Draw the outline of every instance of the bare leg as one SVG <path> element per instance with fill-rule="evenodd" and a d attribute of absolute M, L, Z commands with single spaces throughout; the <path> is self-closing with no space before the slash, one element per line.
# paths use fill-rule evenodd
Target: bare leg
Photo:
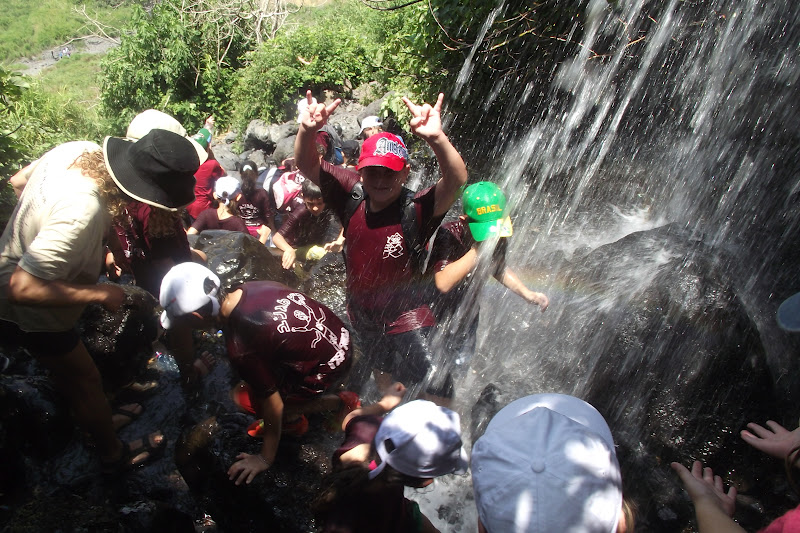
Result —
<path fill-rule="evenodd" d="M 101 377 L 95 363 L 81 341 L 73 350 L 63 356 L 43 356 L 36 359 L 49 370 L 55 386 L 67 399 L 78 425 L 90 434 L 96 445 L 101 459 L 108 461 L 120 456 L 122 449 L 122 443 L 116 434 L 112 422 L 112 409 L 103 391 Z"/>

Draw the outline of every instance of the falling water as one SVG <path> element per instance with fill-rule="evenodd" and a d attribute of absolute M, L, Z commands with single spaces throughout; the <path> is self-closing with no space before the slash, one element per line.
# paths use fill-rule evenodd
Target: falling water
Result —
<path fill-rule="evenodd" d="M 744 419 L 762 412 L 797 418 L 797 412 L 781 412 L 799 392 L 793 359 L 799 341 L 775 327 L 774 312 L 781 300 L 800 289 L 798 254 L 791 249 L 797 238 L 800 213 L 794 207 L 800 185 L 797 95 L 800 10 L 790 1 L 721 0 L 701 3 L 591 0 L 587 5 L 582 35 L 573 35 L 577 53 L 559 65 L 545 93 L 551 96 L 532 124 L 507 111 L 497 145 L 481 151 L 497 156 L 487 165 L 510 199 L 514 229 L 508 261 L 531 289 L 547 293 L 552 304 L 544 315 L 492 281 L 473 287 L 481 292 L 481 321 L 477 354 L 457 393 L 458 410 L 468 414 L 487 383 L 499 387 L 502 405 L 529 393 L 562 392 L 590 399 L 608 419 L 629 465 L 627 476 L 652 477 L 651 485 L 638 483 L 639 499 L 651 502 L 643 512 L 644 530 L 678 530 L 689 520 L 675 505 L 674 478 L 664 463 L 697 457 L 731 463 L 743 447 L 737 436 Z M 442 531 L 476 531 L 468 480 L 445 480 L 435 493 L 414 496 Z M 765 364 L 779 407 L 765 394 L 759 405 L 741 399 L 738 411 L 722 408 L 743 394 L 732 372 L 745 368 L 753 375 Z M 522 99 L 508 109 L 536 104 L 534 88 L 526 87 L 512 93 Z M 473 73 L 479 42 L 474 45 L 461 74 Z M 464 419 L 473 429 L 486 423 L 484 415 Z M 509 80 L 496 80 L 492 98 Z M 716 464 L 715 469 L 733 469 L 741 464 Z M 653 435 L 664 437 L 656 450 Z M 748 390 L 760 388 L 755 377 Z M 459 77 L 458 89 L 470 85 Z"/>

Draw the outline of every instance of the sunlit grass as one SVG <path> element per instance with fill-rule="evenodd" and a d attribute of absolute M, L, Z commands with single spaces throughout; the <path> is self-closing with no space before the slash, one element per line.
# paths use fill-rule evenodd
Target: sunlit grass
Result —
<path fill-rule="evenodd" d="M 100 93 L 99 84 L 100 64 L 103 56 L 98 54 L 76 53 L 70 57 L 61 60 L 54 65 L 43 70 L 39 76 L 40 86 L 45 92 L 56 93 L 68 96 L 77 101 L 93 107 L 98 101 Z"/>

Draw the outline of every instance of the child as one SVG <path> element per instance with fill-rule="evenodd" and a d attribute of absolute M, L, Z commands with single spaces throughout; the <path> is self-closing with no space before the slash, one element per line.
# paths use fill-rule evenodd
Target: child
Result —
<path fill-rule="evenodd" d="M 472 277 L 478 268 L 480 254 L 487 246 L 492 246 L 489 269 L 492 275 L 505 286 L 528 302 L 539 306 L 544 313 L 549 303 L 547 295 L 529 290 L 506 265 L 505 258 L 509 238 L 512 234 L 512 224 L 506 213 L 506 199 L 504 193 L 492 182 L 479 182 L 467 187 L 462 196 L 463 213 L 457 221 L 443 224 L 436 236 L 431 254 L 435 284 L 441 294 L 433 305 L 440 327 L 448 329 L 445 340 L 446 361 L 464 367 L 474 353 L 479 315 L 479 299 L 482 283 L 471 284 Z M 457 324 L 450 324 L 455 317 Z"/>
<path fill-rule="evenodd" d="M 242 178 L 241 195 L 238 201 L 238 208 L 241 217 L 244 221 L 250 234 L 259 240 L 262 244 L 266 244 L 270 235 L 274 229 L 274 214 L 269 201 L 269 195 L 267 191 L 257 186 L 258 172 L 257 166 L 253 162 L 248 160 L 242 164 L 240 172 Z"/>
<path fill-rule="evenodd" d="M 231 176 L 221 176 L 214 185 L 214 198 L 217 203 L 216 208 L 212 207 L 202 212 L 197 218 L 187 232 L 190 235 L 199 233 L 205 230 L 218 230 L 237 231 L 249 234 L 248 228 L 238 213 L 238 200 L 241 196 L 240 182 Z"/>
<path fill-rule="evenodd" d="M 313 104 L 310 90 L 307 95 L 309 104 L 302 117 L 295 145 L 295 158 L 302 173 L 320 187 L 326 205 L 333 209 L 345 228 L 346 293 L 349 316 L 362 344 L 380 357 L 366 363 L 375 369 L 378 387 L 384 389 L 394 380 L 409 384 L 421 384 L 430 369 L 432 356 L 426 339 L 436 322 L 418 281 L 422 274 L 417 264 L 415 250 L 430 238 L 466 181 L 467 173 L 463 160 L 442 130 L 441 111 L 444 95 L 440 94 L 435 105 L 416 105 L 407 99 L 403 99 L 413 117 L 410 124 L 412 132 L 425 141 L 436 156 L 442 176 L 434 186 L 415 194 L 403 187 L 410 173 L 408 153 L 403 141 L 391 133 L 374 134 L 363 145 L 356 173 L 320 160 L 316 148 L 316 135 L 339 104 L 339 99 L 329 105 Z M 453 393 L 451 382 L 424 392 L 443 402 Z M 355 186 L 363 181 L 362 200 L 349 213 Z M 403 225 L 415 227 L 414 235 L 407 234 Z"/>
<path fill-rule="evenodd" d="M 304 208 L 294 211 L 287 216 L 273 238 L 274 245 L 283 252 L 282 261 L 283 268 L 288 270 L 294 268 L 299 253 L 302 263 L 321 259 L 328 251 L 337 252 L 342 250 L 344 240 L 341 227 L 333 218 L 333 214 L 326 206 L 322 197 L 322 193 L 318 186 L 309 180 L 305 180 L 302 185 Z"/>
<path fill-rule="evenodd" d="M 176 357 L 188 361 L 193 349 L 191 331 L 215 323 L 218 317 L 226 339 L 228 356 L 231 363 L 248 385 L 248 402 L 257 416 L 262 419 L 260 435 L 264 439 L 260 454 L 240 453 L 228 472 L 229 479 L 237 485 L 252 482 L 256 475 L 268 469 L 274 461 L 284 425 L 307 425 L 304 413 L 332 411 L 354 407 L 353 395 L 327 393 L 343 376 L 351 362 L 350 333 L 339 318 L 328 308 L 303 294 L 275 282 L 261 281 L 244 283 L 227 294 L 221 292 L 220 280 L 211 270 L 194 263 L 184 263 L 173 268 L 165 277 L 161 288 L 160 301 L 164 309 L 161 318 L 162 325 L 173 333 L 176 340 Z"/>
<path fill-rule="evenodd" d="M 433 483 L 434 478 L 451 473 L 460 474 L 467 473 L 468 459 L 461 440 L 460 418 L 453 411 L 424 400 L 416 400 L 396 408 L 382 419 L 375 415 L 383 413 L 398 404 L 405 390 L 402 384 L 394 383 L 379 404 L 353 411 L 345 421 L 346 440 L 334 455 L 335 471 L 323 480 L 323 490 L 314 505 L 316 518 L 323 524 L 322 532 L 366 533 L 375 531 L 388 532 L 433 532 L 438 531 L 420 511 L 416 503 L 404 498 L 404 487 L 423 488 Z"/>

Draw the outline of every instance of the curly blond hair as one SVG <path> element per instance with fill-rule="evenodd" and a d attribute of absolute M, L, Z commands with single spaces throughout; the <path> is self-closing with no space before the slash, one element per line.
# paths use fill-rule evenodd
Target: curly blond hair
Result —
<path fill-rule="evenodd" d="M 94 151 L 87 151 L 80 155 L 75 161 L 73 165 L 80 169 L 83 174 L 95 180 L 102 198 L 106 205 L 108 212 L 114 217 L 121 215 L 124 211 L 126 203 L 131 199 L 123 193 L 111 177 L 106 166 L 105 159 L 102 150 L 96 150 Z"/>

